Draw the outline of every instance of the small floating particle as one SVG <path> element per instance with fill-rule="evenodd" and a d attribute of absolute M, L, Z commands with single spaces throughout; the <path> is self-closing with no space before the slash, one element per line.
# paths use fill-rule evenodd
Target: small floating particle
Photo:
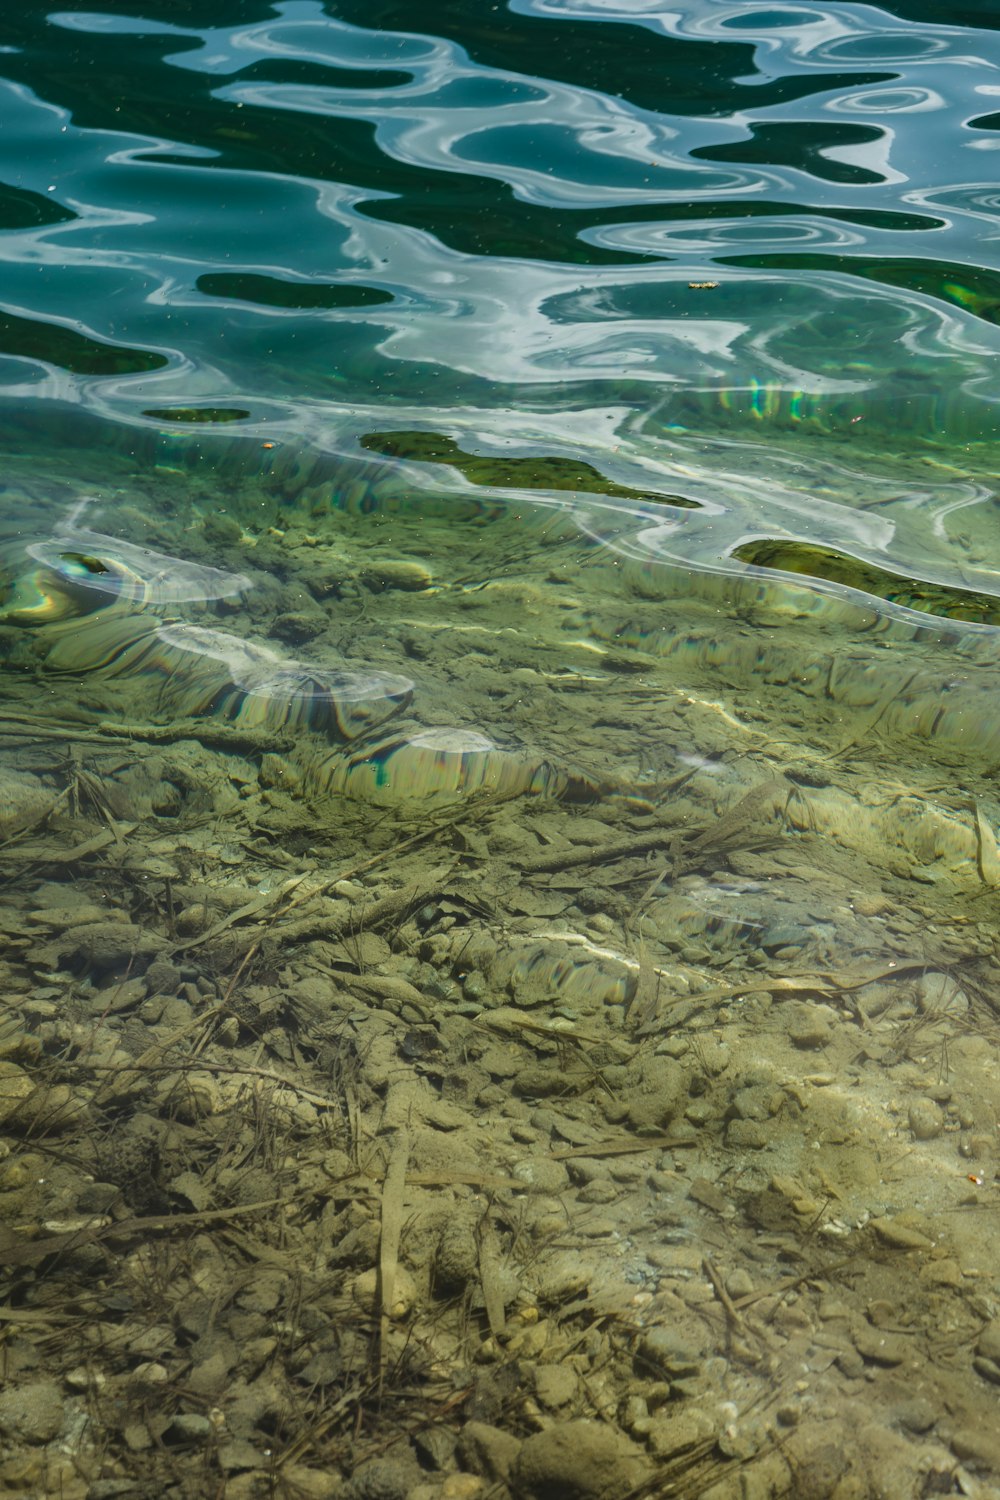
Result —
<path fill-rule="evenodd" d="M 692 290 L 710 290 L 718 288 L 719 284 L 717 281 L 693 281 L 688 283 L 688 288 Z"/>

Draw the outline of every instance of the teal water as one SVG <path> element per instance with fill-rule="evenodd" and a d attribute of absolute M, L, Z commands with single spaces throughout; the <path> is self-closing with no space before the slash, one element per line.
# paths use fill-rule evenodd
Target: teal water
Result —
<path fill-rule="evenodd" d="M 208 430 L 344 453 L 386 448 L 386 431 L 437 435 L 481 455 L 584 458 L 604 480 L 689 506 L 678 560 L 739 573 L 748 538 L 838 549 L 890 573 L 993 596 L 997 577 L 978 540 L 989 535 L 999 288 L 995 246 L 996 39 L 987 10 L 955 20 L 861 8 L 702 6 L 675 15 L 650 6 L 519 5 L 481 19 L 445 5 L 416 30 L 407 9 L 287 4 L 212 14 L 173 3 L 161 8 L 53 11 L 30 5 L 6 24 L 3 60 L 2 397 L 14 412 L 41 419 L 58 444 L 70 408 L 100 418 L 113 443 L 130 427 L 208 441 Z M 539 55 L 560 65 L 532 71 Z"/>
<path fill-rule="evenodd" d="M 390 0 L 129 0 L 58 10 L 26 0 L 0 26 L 0 853 L 12 991 L 35 1004 L 47 1057 L 78 1044 L 53 1015 L 64 991 L 103 1023 L 152 956 L 48 942 L 45 985 L 19 937 L 29 910 L 114 901 L 176 948 L 175 887 L 196 911 L 213 881 L 238 913 L 281 881 L 355 869 L 492 797 L 513 823 L 488 845 L 464 827 L 447 847 L 479 883 L 462 920 L 495 918 L 493 984 L 578 1021 L 662 1040 L 655 997 L 740 995 L 711 1040 L 755 1059 L 756 994 L 801 997 L 856 1027 L 829 1076 L 808 1040 L 780 1066 L 844 1110 L 821 1129 L 781 1115 L 780 1162 L 725 1136 L 710 1177 L 766 1190 L 798 1172 L 832 1223 L 826 1249 L 895 1213 L 921 1214 L 949 1244 L 954 1285 L 909 1262 L 901 1280 L 924 1322 L 966 1350 L 998 1312 L 995 1225 L 1000 713 L 1000 181 L 1000 23 L 994 6 L 715 0 L 437 0 L 420 8 Z M 382 957 L 439 998 L 465 994 L 470 961 L 449 944 L 460 877 L 450 875 L 441 905 Z M 230 1002 L 246 976 L 239 957 L 207 944 L 183 982 Z M 958 1462 L 981 1409 L 941 1378 L 928 1400 L 954 1417 L 935 1432 Z M 578 879 L 559 851 L 604 837 L 608 854 Z M 909 1130 L 911 1096 L 940 1110 L 939 1130 Z M 271 956 L 257 988 L 306 983 Z M 1000 1380 L 997 1358 L 980 1354 L 973 1390 Z M 253 1042 L 292 1066 L 262 1021 Z M 110 1136 L 129 1111 L 119 1100 L 99 1120 Z M 971 1467 L 1000 1472 L 997 1453 L 976 1450 Z M 864 1307 L 889 1295 L 875 1276 Z"/>

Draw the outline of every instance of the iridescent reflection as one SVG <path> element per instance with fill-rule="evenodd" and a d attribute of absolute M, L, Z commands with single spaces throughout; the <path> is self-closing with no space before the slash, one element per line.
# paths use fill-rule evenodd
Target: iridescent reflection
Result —
<path fill-rule="evenodd" d="M 168 678 L 164 696 L 174 712 L 192 714 L 218 713 L 247 727 L 276 730 L 297 729 L 314 731 L 338 740 L 354 740 L 392 716 L 410 701 L 414 684 L 409 678 L 371 668 L 328 667 L 287 658 L 265 644 L 214 629 L 186 624 L 158 625 L 150 650 L 150 663 Z"/>
<path fill-rule="evenodd" d="M 319 789 L 387 803 L 409 798 L 448 797 L 482 791 L 503 798 L 535 793 L 556 797 L 587 794 L 585 787 L 556 766 L 522 753 L 504 750 L 478 731 L 455 727 L 438 727 L 388 739 L 374 747 L 361 748 L 349 756 L 337 755 L 309 764 L 307 774 Z"/>
<path fill-rule="evenodd" d="M 52 536 L 30 542 L 15 549 L 0 577 L 2 596 L 0 619 L 9 624 L 29 627 L 42 626 L 104 610 L 117 603 L 155 607 L 181 603 L 204 602 L 240 595 L 250 587 L 250 580 L 244 575 L 193 562 L 129 543 L 77 524 L 90 500 L 84 500 L 74 507 Z"/>

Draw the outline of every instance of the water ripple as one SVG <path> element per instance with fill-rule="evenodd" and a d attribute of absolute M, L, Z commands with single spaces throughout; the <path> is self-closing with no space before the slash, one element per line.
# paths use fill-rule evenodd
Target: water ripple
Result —
<path fill-rule="evenodd" d="M 1000 194 L 980 165 L 997 143 L 1000 36 L 987 26 L 947 24 L 868 5 L 707 0 L 666 11 L 659 0 L 524 0 L 481 14 L 451 0 L 418 17 L 400 0 L 342 0 L 335 14 L 317 0 L 251 5 L 215 24 L 160 0 L 137 0 L 134 12 L 25 9 L 13 20 L 0 71 L 5 130 L 0 152 L 0 399 L 69 402 L 129 425 L 187 432 L 226 425 L 256 442 L 307 442 L 350 454 L 373 433 L 422 432 L 470 459 L 448 473 L 453 487 L 483 455 L 572 457 L 609 485 L 608 500 L 648 491 L 684 515 L 644 551 L 735 579 L 762 557 L 812 559 L 820 595 L 838 586 L 839 557 L 854 558 L 876 597 L 906 572 L 932 586 L 992 596 L 992 575 L 981 564 L 997 416 L 994 372 L 1000 349 Z M 911 447 L 888 532 L 873 508 L 899 441 Z M 420 482 L 437 482 L 442 465 L 427 463 Z M 938 467 L 927 485 L 918 448 Z M 619 535 L 606 510 L 596 532 Z"/>

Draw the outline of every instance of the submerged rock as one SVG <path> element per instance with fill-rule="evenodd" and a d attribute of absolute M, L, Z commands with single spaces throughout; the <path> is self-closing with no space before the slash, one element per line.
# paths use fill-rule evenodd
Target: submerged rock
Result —
<path fill-rule="evenodd" d="M 523 1444 L 511 1472 L 510 1483 L 517 1500 L 617 1500 L 649 1477 L 652 1467 L 640 1448 L 617 1429 L 593 1420 L 582 1419 L 557 1424 L 528 1438 Z"/>

